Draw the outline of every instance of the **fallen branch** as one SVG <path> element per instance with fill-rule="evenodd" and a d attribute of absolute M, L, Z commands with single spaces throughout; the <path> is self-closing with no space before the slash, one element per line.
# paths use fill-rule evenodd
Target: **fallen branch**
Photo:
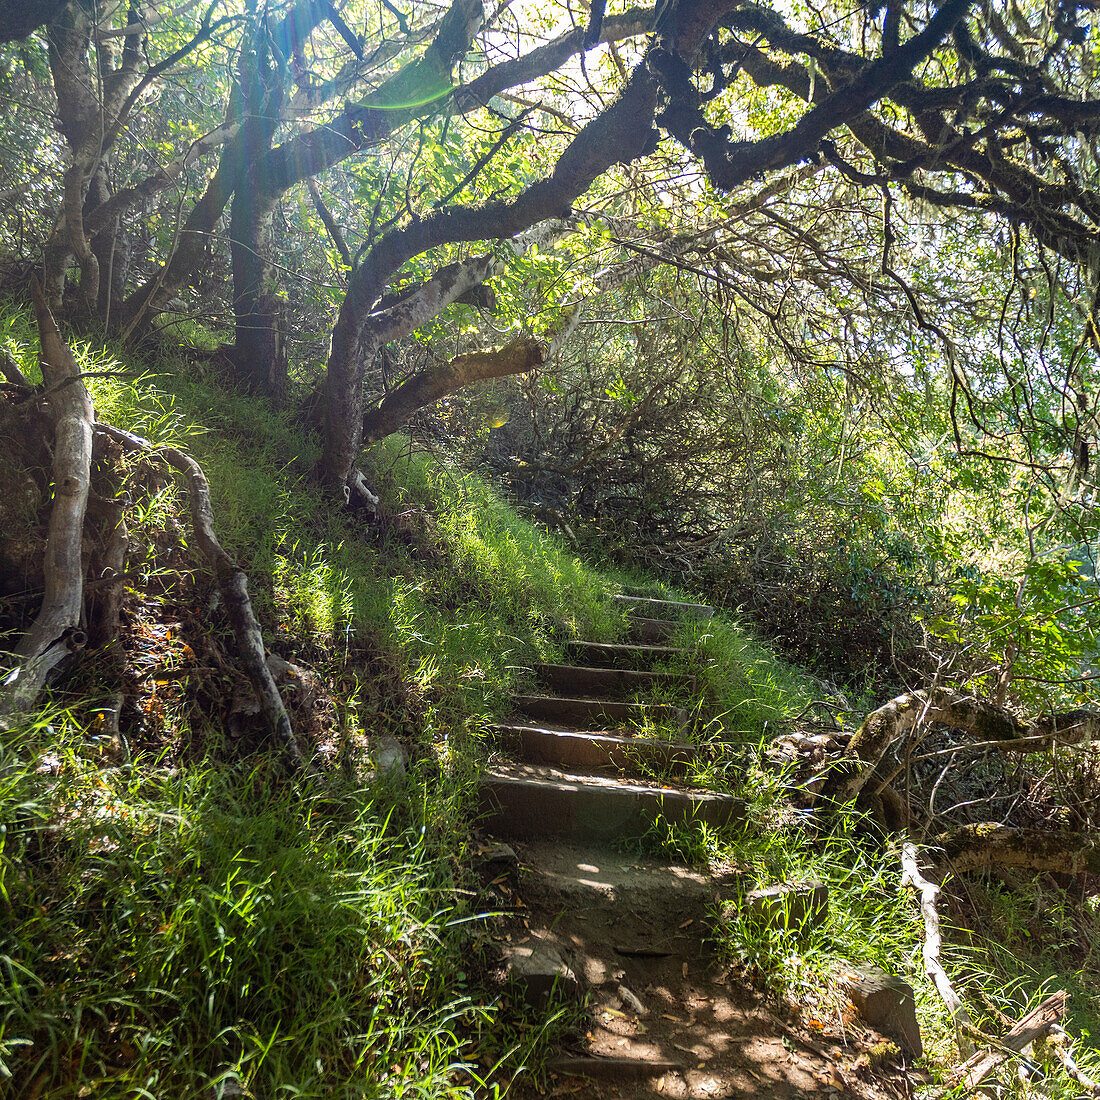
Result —
<path fill-rule="evenodd" d="M 959 827 L 935 837 L 935 845 L 943 852 L 942 861 L 958 874 L 992 867 L 1024 869 L 1039 872 L 1078 874 L 1085 872 L 1100 873 L 1100 835 L 1069 830 L 1047 830 L 1014 828 L 993 823 L 979 823 Z"/>
<path fill-rule="evenodd" d="M 1049 1046 L 1061 1063 L 1066 1073 L 1074 1082 L 1091 1096 L 1100 1097 L 1100 1083 L 1090 1078 L 1080 1069 L 1069 1048 L 1072 1040 L 1068 1033 L 1058 1024 L 1053 1024 L 1050 1029 L 1050 1039 Z"/>
<path fill-rule="evenodd" d="M 973 1026 L 969 1013 L 952 984 L 940 959 L 942 940 L 936 902 L 941 889 L 938 885 L 924 878 L 919 867 L 917 846 L 907 840 L 902 847 L 902 886 L 910 886 L 920 895 L 920 905 L 925 927 L 925 940 L 922 948 L 926 971 L 951 1015 L 961 1055 L 966 1056 L 973 1050 L 964 1030 Z"/>
<path fill-rule="evenodd" d="M 989 1051 L 978 1051 L 952 1073 L 945 1083 L 949 1089 L 962 1085 L 969 1090 L 977 1089 L 1009 1056 L 1022 1052 L 1028 1045 L 1045 1036 L 1064 1016 L 1067 1000 L 1066 991 L 1060 991 L 1048 997 L 1038 1006 L 1026 1015 L 996 1041 L 996 1049 Z"/>
<path fill-rule="evenodd" d="M 974 735 L 1007 752 L 1044 752 L 1055 745 L 1079 745 L 1100 740 L 1100 712 L 1081 709 L 1024 720 L 1000 705 L 958 692 L 940 688 L 929 691 L 910 692 L 896 697 L 868 715 L 827 779 L 824 789 L 825 797 L 847 802 L 858 795 L 891 745 L 907 735 L 924 722 L 936 722 Z"/>
<path fill-rule="evenodd" d="M 95 429 L 129 449 L 161 457 L 187 479 L 193 524 L 198 545 L 213 569 L 245 671 L 256 693 L 262 713 L 276 741 L 282 745 L 296 768 L 303 767 L 303 758 L 284 704 L 266 660 L 262 632 L 248 596 L 246 575 L 216 538 L 208 482 L 199 464 L 190 456 L 174 447 L 155 448 L 148 440 L 104 422 L 97 422 Z"/>
<path fill-rule="evenodd" d="M 81 552 L 90 481 L 94 409 L 72 352 L 61 336 L 38 281 L 32 277 L 31 288 L 39 331 L 42 375 L 49 391 L 48 410 L 55 427 L 53 468 L 54 498 L 49 521 L 44 567 L 45 589 L 42 606 L 36 619 L 15 650 L 16 662 L 0 688 L 0 717 L 22 713 L 31 707 L 53 669 L 86 644 L 87 636 L 83 627 L 83 566 Z"/>

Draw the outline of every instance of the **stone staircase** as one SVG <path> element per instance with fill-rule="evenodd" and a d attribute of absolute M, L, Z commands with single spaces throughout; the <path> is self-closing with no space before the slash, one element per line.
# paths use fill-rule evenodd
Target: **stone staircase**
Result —
<path fill-rule="evenodd" d="M 716 827 L 739 817 L 743 803 L 731 795 L 692 788 L 681 782 L 698 758 L 699 748 L 688 741 L 691 705 L 698 691 L 694 675 L 652 669 L 653 665 L 688 657 L 685 651 L 641 640 L 620 645 L 580 641 L 570 645 L 568 654 L 576 664 L 540 664 L 533 669 L 548 693 L 513 696 L 516 718 L 493 729 L 502 758 L 482 775 L 480 793 L 486 827 L 498 837 L 515 840 L 560 837 L 597 842 L 638 839 L 661 817 L 677 824 L 694 818 Z M 709 617 L 713 610 L 705 606 L 622 595 L 614 597 L 629 609 L 628 619 L 633 639 L 670 638 L 683 616 Z M 652 691 L 681 702 L 645 701 Z"/>
<path fill-rule="evenodd" d="M 687 780 L 701 750 L 692 740 L 691 718 L 699 692 L 695 676 L 658 667 L 690 664 L 694 654 L 668 645 L 685 617 L 706 620 L 713 612 L 706 606 L 623 595 L 632 637 L 625 645 L 576 640 L 567 647 L 567 664 L 543 664 L 534 670 L 546 693 L 514 696 L 515 718 L 495 727 L 497 757 L 481 778 L 480 795 L 485 829 L 514 846 L 524 915 L 503 950 L 513 993 L 538 1006 L 554 996 L 588 996 L 589 1026 L 570 1048 L 560 1051 L 550 1068 L 563 1077 L 587 1077 L 583 1095 L 682 1096 L 712 1096 L 714 1086 L 752 1089 L 754 1077 L 734 1067 L 727 1056 L 739 1028 L 748 1026 L 745 1008 L 713 974 L 708 942 L 718 902 L 733 892 L 723 878 L 664 859 L 640 855 L 638 841 L 660 820 L 671 825 L 700 821 L 716 827 L 742 818 L 745 804 L 733 795 L 693 787 Z"/>
<path fill-rule="evenodd" d="M 661 666 L 691 667 L 693 654 L 669 645 L 686 617 L 705 621 L 713 612 L 706 606 L 622 595 L 632 634 L 628 644 L 575 641 L 567 647 L 567 664 L 542 664 L 534 670 L 546 693 L 516 695 L 512 719 L 495 727 L 497 757 L 479 781 L 483 825 L 499 839 L 485 847 L 486 872 L 495 886 L 508 880 L 506 928 L 497 935 L 509 998 L 525 1000 L 536 1011 L 564 1000 L 584 1005 L 585 1025 L 562 1043 L 548 1064 L 550 1082 L 517 1079 L 508 1090 L 509 1100 L 533 1100 L 537 1096 L 583 1096 L 589 1100 L 672 1097 L 688 1100 L 764 1095 L 776 1100 L 836 1100 L 841 1092 L 866 1100 L 880 1095 L 838 1075 L 837 1064 L 849 1039 L 840 1023 L 840 1044 L 825 1049 L 820 1032 L 813 1037 L 781 1020 L 760 990 L 739 982 L 713 951 L 716 926 L 739 906 L 783 927 L 803 904 L 807 918 L 824 919 L 827 900 L 823 885 L 780 885 L 748 892 L 736 868 L 721 873 L 643 854 L 637 841 L 653 828 L 701 821 L 715 827 L 742 819 L 746 805 L 729 794 L 701 789 L 689 782 L 701 748 L 691 738 L 699 691 L 695 676 Z M 908 1025 L 916 1028 L 909 986 Z"/>

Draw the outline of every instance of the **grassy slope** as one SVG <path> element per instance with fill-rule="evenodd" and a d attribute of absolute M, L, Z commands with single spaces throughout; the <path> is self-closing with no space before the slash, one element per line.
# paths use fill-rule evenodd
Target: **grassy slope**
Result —
<path fill-rule="evenodd" d="M 0 958 L 0 1068 L 18 1074 L 11 1087 L 44 1095 L 210 1097 L 242 1086 L 256 1096 L 462 1096 L 499 1060 L 507 1077 L 535 1053 L 540 1029 L 506 1026 L 490 991 L 477 985 L 469 961 L 465 795 L 486 751 L 485 729 L 532 660 L 554 657 L 567 637 L 615 638 L 624 625 L 602 596 L 627 578 L 578 561 L 555 539 L 523 521 L 477 479 L 410 452 L 407 441 L 393 440 L 373 457 L 367 478 L 382 495 L 387 524 L 373 532 L 317 497 L 307 480 L 316 444 L 292 418 L 230 393 L 179 361 L 142 378 L 97 378 L 92 384 L 100 417 L 192 451 L 211 477 L 219 534 L 245 566 L 273 648 L 319 670 L 335 690 L 335 725 L 341 739 L 392 732 L 411 749 L 416 762 L 403 782 L 352 780 L 323 791 L 289 787 L 259 756 L 228 763 L 218 722 L 172 695 L 159 715 L 163 735 L 134 745 L 134 763 L 104 770 L 96 730 L 94 679 L 81 685 L 92 697 L 61 696 L 5 745 L 0 781 L 0 903 L 5 913 Z M 742 837 L 658 833 L 653 842 L 693 856 L 736 860 L 756 879 L 821 876 L 835 885 L 830 923 L 799 945 L 734 924 L 727 945 L 738 959 L 794 994 L 819 1004 L 823 976 L 846 959 L 873 959 L 918 978 L 920 932 L 913 906 L 898 890 L 893 857 L 870 849 L 850 826 L 824 846 L 775 821 L 780 794 L 774 783 L 754 773 L 755 823 Z M 813 685 L 731 624 L 722 622 L 701 638 L 716 739 L 756 742 L 808 700 Z M 199 602 L 210 589 L 200 569 L 192 585 L 176 581 L 152 547 L 182 504 L 175 489 L 133 495 L 135 589 L 146 603 Z M 34 340 L 25 315 L 8 314 L 7 347 L 30 369 Z M 972 969 L 1038 964 L 994 957 L 980 945 L 965 956 Z M 119 369 L 107 352 L 83 349 L 86 370 Z M 933 997 L 921 994 L 928 1023 L 943 1029 Z M 719 756 L 707 778 L 738 783 Z M 1030 986 L 1004 1001 L 1033 996 Z"/>

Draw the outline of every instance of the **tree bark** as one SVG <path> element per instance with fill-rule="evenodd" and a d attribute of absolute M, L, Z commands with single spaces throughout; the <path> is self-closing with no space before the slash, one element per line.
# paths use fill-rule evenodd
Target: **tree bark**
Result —
<path fill-rule="evenodd" d="M 496 350 L 468 353 L 415 374 L 385 398 L 378 407 L 369 411 L 363 419 L 363 442 L 374 442 L 399 429 L 420 409 L 446 395 L 475 382 L 525 373 L 538 367 L 545 361 L 542 343 L 533 337 L 522 337 Z"/>
<path fill-rule="evenodd" d="M 959 873 L 992 868 L 1010 868 L 1077 875 L 1086 872 L 1100 875 L 1100 835 L 1069 830 L 1044 830 L 1015 828 L 989 823 L 963 826 L 937 836 L 933 842 L 942 852 L 940 859 L 943 865 Z"/>
<path fill-rule="evenodd" d="M 35 622 L 16 648 L 14 668 L 4 681 L 0 701 L 0 717 L 13 715 L 30 709 L 53 669 L 87 642 L 83 624 L 83 530 L 89 490 L 94 410 L 71 350 L 61 337 L 37 279 L 31 285 L 40 338 L 42 371 L 50 415 L 55 427 L 53 474 L 54 500 L 49 523 L 45 561 L 45 593 L 42 606 Z"/>
<path fill-rule="evenodd" d="M 945 1083 L 949 1089 L 964 1085 L 969 1092 L 978 1088 L 982 1083 L 1008 1056 L 1008 1052 L 1022 1052 L 1028 1045 L 1045 1036 L 1052 1027 L 1058 1024 L 1064 1015 L 1068 999 L 1065 991 L 1060 991 L 1047 998 L 1037 1007 L 1026 1015 L 996 1042 L 998 1049 L 990 1051 L 979 1051 L 953 1073 Z"/>
<path fill-rule="evenodd" d="M 902 846 L 903 887 L 910 886 L 919 894 L 921 911 L 925 926 L 925 937 L 922 950 L 927 975 L 932 981 L 951 1015 L 960 1054 L 966 1057 L 971 1053 L 972 1046 L 965 1030 L 973 1024 L 962 1000 L 954 988 L 940 958 L 942 940 L 939 917 L 936 905 L 941 887 L 924 878 L 920 870 L 916 845 L 907 841 Z"/>
<path fill-rule="evenodd" d="M 1024 720 L 994 703 L 945 689 L 903 693 L 868 715 L 827 778 L 823 790 L 825 797 L 845 802 L 858 795 L 891 745 L 912 732 L 922 722 L 937 722 L 968 733 L 1005 751 L 1020 752 L 1047 751 L 1054 745 L 1075 745 L 1100 740 L 1100 712 L 1081 709 Z"/>

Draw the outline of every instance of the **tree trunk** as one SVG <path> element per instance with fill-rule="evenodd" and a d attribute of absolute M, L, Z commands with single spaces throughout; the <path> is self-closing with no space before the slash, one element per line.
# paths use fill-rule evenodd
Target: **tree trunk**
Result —
<path fill-rule="evenodd" d="M 83 530 L 89 490 L 94 410 L 71 351 L 61 337 L 37 280 L 31 282 L 40 336 L 42 373 L 47 389 L 50 414 L 55 426 L 53 476 L 55 488 L 45 555 L 45 592 L 38 618 L 16 648 L 16 665 L 5 681 L 0 704 L 0 716 L 17 714 L 30 708 L 53 669 L 87 642 L 83 626 Z"/>
<path fill-rule="evenodd" d="M 1083 709 L 1039 716 L 1029 721 L 1020 718 L 1004 707 L 966 694 L 945 689 L 907 693 L 896 697 L 868 715 L 827 778 L 823 791 L 824 797 L 846 802 L 858 795 L 892 744 L 911 733 L 922 722 L 936 722 L 966 732 L 991 745 L 1009 752 L 1035 752 L 1048 750 L 1055 745 L 1075 745 L 1100 740 L 1100 712 Z"/>
<path fill-rule="evenodd" d="M 347 483 L 361 447 L 363 422 L 362 412 L 363 404 L 364 372 L 360 365 L 359 333 L 352 314 L 343 309 L 333 331 L 324 388 L 324 448 L 318 469 L 319 480 L 324 488 L 335 495 L 348 495 Z M 379 347 L 364 349 L 363 360 L 372 359 Z"/>
<path fill-rule="evenodd" d="M 396 431 L 420 409 L 446 395 L 477 381 L 506 377 L 534 370 L 544 362 L 544 350 L 541 342 L 531 337 L 521 337 L 497 350 L 473 352 L 458 356 L 449 362 L 435 365 L 410 377 L 383 400 L 379 406 L 367 412 L 363 419 L 363 437 L 366 442 L 374 442 Z"/>
<path fill-rule="evenodd" d="M 1080 874 L 1084 872 L 1100 875 L 1100 835 L 1066 830 L 1046 830 L 1015 828 L 988 823 L 963 826 L 937 836 L 933 843 L 942 851 L 941 862 L 957 873 L 994 868 L 1012 868 L 1041 872 Z"/>
<path fill-rule="evenodd" d="M 233 197 L 230 228 L 235 330 L 233 357 L 238 378 L 253 391 L 277 398 L 281 396 L 282 380 L 280 376 L 277 319 L 279 303 L 268 248 L 271 204 L 255 187 L 252 179 L 243 186 L 238 186 Z"/>

